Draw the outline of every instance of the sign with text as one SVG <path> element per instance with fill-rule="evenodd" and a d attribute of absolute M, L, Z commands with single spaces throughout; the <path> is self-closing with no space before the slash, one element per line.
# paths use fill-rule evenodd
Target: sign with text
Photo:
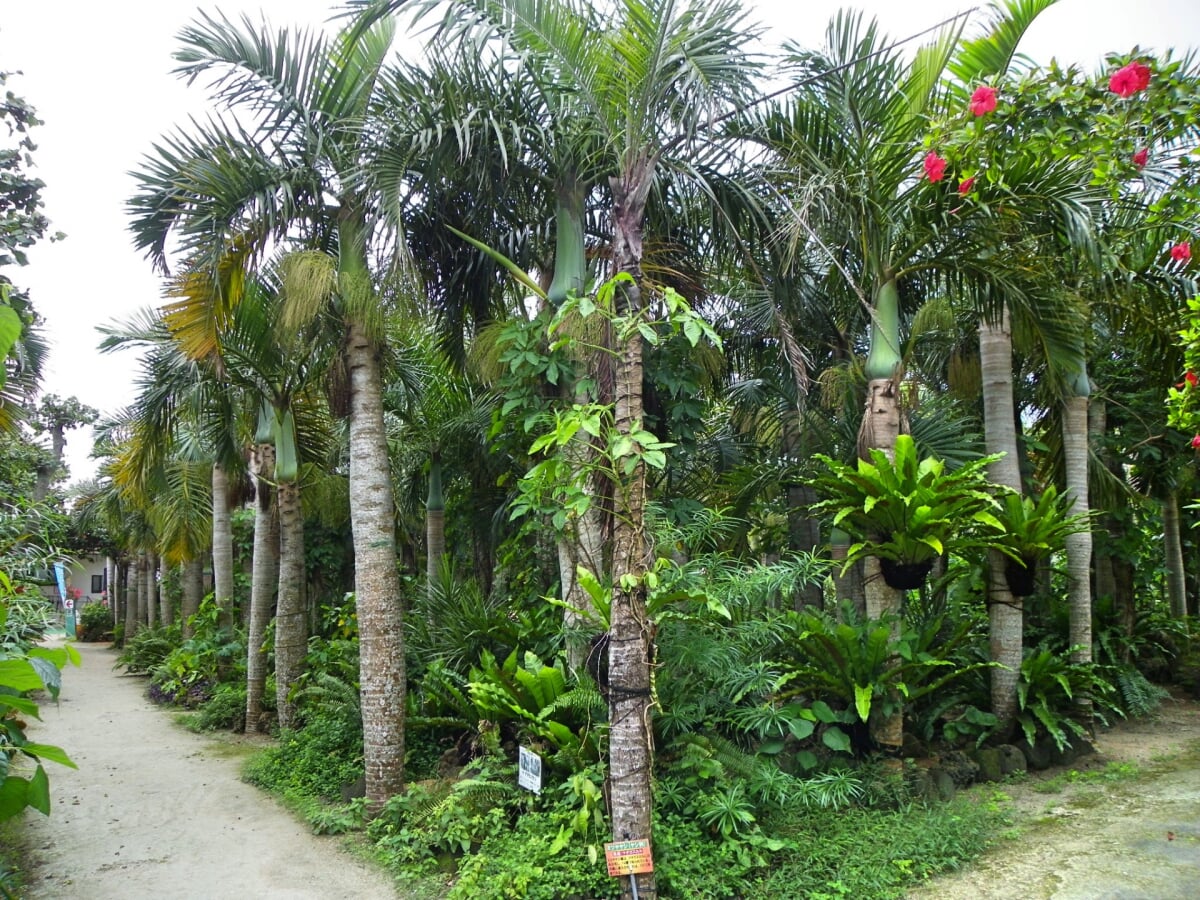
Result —
<path fill-rule="evenodd" d="M 539 755 L 521 745 L 519 749 L 519 768 L 518 783 L 520 787 L 540 794 L 542 786 L 542 761 Z"/>
<path fill-rule="evenodd" d="M 605 854 L 609 875 L 614 877 L 653 872 L 654 868 L 649 839 L 605 843 Z"/>

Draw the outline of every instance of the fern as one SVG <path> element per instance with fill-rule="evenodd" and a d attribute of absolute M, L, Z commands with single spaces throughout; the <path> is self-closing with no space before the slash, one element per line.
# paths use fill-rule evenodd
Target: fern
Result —
<path fill-rule="evenodd" d="M 1142 717 L 1150 715 L 1158 710 L 1163 700 L 1170 696 L 1166 690 L 1150 682 L 1142 672 L 1133 666 L 1120 666 L 1116 672 L 1115 681 L 1119 692 L 1121 708 L 1129 717 Z"/>

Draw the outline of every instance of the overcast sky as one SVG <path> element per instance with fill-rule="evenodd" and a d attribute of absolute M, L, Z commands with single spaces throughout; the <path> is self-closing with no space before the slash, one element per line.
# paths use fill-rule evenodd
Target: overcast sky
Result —
<path fill-rule="evenodd" d="M 128 174 L 157 138 L 205 107 L 202 88 L 189 88 L 170 75 L 177 31 L 201 8 L 259 17 L 260 8 L 273 25 L 322 25 L 336 4 L 311 0 L 247 0 L 197 4 L 194 0 L 36 2 L 32 0 L 4 0 L 0 20 L 0 70 L 24 73 L 10 78 L 7 88 L 31 103 L 46 124 L 36 130 L 36 175 L 45 181 L 45 211 L 67 240 L 36 246 L 25 269 L 6 268 L 9 279 L 30 290 L 53 346 L 44 391 L 81 400 L 107 412 L 132 401 L 133 355 L 102 356 L 97 350 L 96 326 L 126 319 L 134 311 L 160 302 L 160 282 L 133 248 L 125 226 L 124 205 L 133 188 Z M 1062 0 L 1038 19 L 1021 49 L 1043 64 L 1054 57 L 1098 70 L 1105 52 L 1126 52 L 1135 46 L 1154 51 L 1200 47 L 1200 4 L 1192 0 Z M 840 6 L 850 5 L 878 18 L 886 32 L 896 37 L 908 36 L 972 6 L 955 0 L 869 0 L 848 4 L 819 0 L 756 0 L 757 15 L 775 37 L 814 46 L 820 44 L 827 21 Z M 91 475 L 90 434 L 86 429 L 68 434 L 68 463 L 75 479 Z"/>

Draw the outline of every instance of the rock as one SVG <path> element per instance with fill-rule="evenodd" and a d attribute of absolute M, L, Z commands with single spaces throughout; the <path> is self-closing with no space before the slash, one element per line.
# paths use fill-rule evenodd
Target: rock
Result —
<path fill-rule="evenodd" d="M 973 758 L 979 768 L 977 780 L 983 782 L 997 782 L 1002 780 L 1004 776 L 1002 765 L 1002 756 L 998 748 L 991 747 L 984 747 L 974 751 Z"/>
<path fill-rule="evenodd" d="M 1003 775 L 1024 774 L 1027 770 L 1027 762 L 1023 753 L 1017 746 L 1010 744 L 1003 744 L 996 748 L 1000 754 L 1000 767 Z"/>
<path fill-rule="evenodd" d="M 955 750 L 943 754 L 940 759 L 940 767 L 952 780 L 956 787 L 966 787 L 976 780 L 979 770 L 978 764 L 962 751 Z"/>
<path fill-rule="evenodd" d="M 1039 740 L 1032 744 L 1023 738 L 1015 744 L 1024 756 L 1029 770 L 1040 771 L 1050 767 L 1052 758 L 1052 743 L 1048 746 L 1043 740 Z"/>
<path fill-rule="evenodd" d="M 929 773 L 937 800 L 947 803 L 954 799 L 957 791 L 956 783 L 949 773 L 940 768 L 933 768 Z"/>

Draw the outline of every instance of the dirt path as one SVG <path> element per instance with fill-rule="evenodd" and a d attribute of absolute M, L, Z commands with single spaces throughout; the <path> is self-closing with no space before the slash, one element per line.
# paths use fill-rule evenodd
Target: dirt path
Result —
<path fill-rule="evenodd" d="M 52 816 L 26 812 L 32 870 L 25 895 L 28 899 L 73 897 L 82 900 L 221 900 L 225 898 L 276 900 L 383 900 L 398 897 L 384 875 L 344 851 L 336 838 L 318 838 L 270 798 L 238 779 L 242 749 L 226 741 L 194 735 L 174 725 L 167 714 L 144 699 L 145 680 L 112 672 L 114 655 L 105 645 L 79 644 L 84 666 L 66 670 L 60 706 L 44 704 L 41 723 L 32 723 L 30 739 L 62 746 L 79 766 L 77 771 L 50 764 Z"/>
<path fill-rule="evenodd" d="M 1164 703 L 1161 713 L 1150 719 L 1121 723 L 1097 735 L 1095 755 L 1081 758 L 1072 770 L 1038 774 L 1015 784 L 996 787 L 1012 798 L 1015 825 L 1011 833 L 979 861 L 965 871 L 937 879 L 910 895 L 911 900 L 1194 900 L 1200 896 L 1200 703 L 1176 700 Z"/>

